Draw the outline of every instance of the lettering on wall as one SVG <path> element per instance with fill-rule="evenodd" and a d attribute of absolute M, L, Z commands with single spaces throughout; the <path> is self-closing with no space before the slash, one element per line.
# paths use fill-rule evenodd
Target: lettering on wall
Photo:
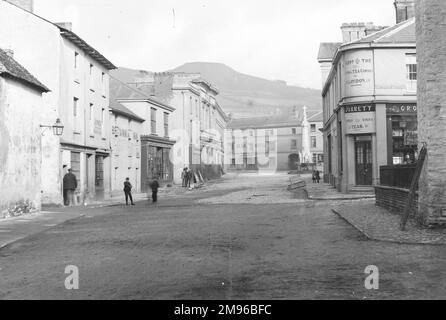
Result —
<path fill-rule="evenodd" d="M 361 51 L 346 52 L 342 66 L 342 70 L 344 70 L 344 87 L 345 89 L 344 96 L 355 96 L 368 95 L 373 93 L 374 85 L 374 69 L 372 52 L 368 50 L 359 50 Z"/>
<path fill-rule="evenodd" d="M 376 133 L 376 115 L 375 111 L 376 109 L 375 105 L 368 104 L 366 105 L 352 105 L 344 107 L 345 114 L 346 128 L 346 134 L 357 134 Z"/>
<path fill-rule="evenodd" d="M 94 125 L 94 133 L 96 134 L 100 134 L 98 135 L 102 134 L 102 121 L 98 120 L 95 120 Z"/>

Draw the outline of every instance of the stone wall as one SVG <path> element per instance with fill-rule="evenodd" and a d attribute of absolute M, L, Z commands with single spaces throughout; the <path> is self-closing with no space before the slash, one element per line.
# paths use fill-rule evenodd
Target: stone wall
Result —
<path fill-rule="evenodd" d="M 417 52 L 418 68 L 418 113 L 419 143 L 427 143 L 427 157 L 419 185 L 419 210 L 425 224 L 446 222 L 446 89 L 446 25 L 444 19 L 446 15 L 446 0 L 418 0 L 416 8 Z"/>

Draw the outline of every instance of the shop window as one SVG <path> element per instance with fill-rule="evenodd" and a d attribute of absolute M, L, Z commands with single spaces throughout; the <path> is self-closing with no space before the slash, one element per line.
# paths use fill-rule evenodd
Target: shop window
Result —
<path fill-rule="evenodd" d="M 403 164 L 408 164 L 415 163 L 417 159 L 418 155 L 418 148 L 417 121 L 416 117 L 410 116 L 392 116 L 390 119 L 391 123 L 392 139 L 391 145 L 392 151 L 392 162 L 394 165 Z"/>

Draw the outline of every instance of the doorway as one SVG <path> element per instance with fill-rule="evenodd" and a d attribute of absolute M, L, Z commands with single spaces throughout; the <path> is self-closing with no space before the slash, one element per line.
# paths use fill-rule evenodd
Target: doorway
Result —
<path fill-rule="evenodd" d="M 96 156 L 95 159 L 95 187 L 96 199 L 100 200 L 104 198 L 104 157 L 102 156 Z"/>
<path fill-rule="evenodd" d="M 356 185 L 363 186 L 368 186 L 372 185 L 372 136 L 355 136 L 355 156 L 356 178 Z"/>

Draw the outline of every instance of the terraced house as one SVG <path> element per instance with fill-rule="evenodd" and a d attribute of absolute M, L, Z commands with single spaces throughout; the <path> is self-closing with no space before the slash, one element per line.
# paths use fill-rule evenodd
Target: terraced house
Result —
<path fill-rule="evenodd" d="M 59 118 L 64 127 L 63 134 L 59 137 L 47 131 L 42 138 L 42 175 L 41 184 L 42 200 L 44 204 L 62 204 L 62 179 L 66 171 L 71 167 L 78 180 L 78 188 L 75 193 L 75 200 L 79 204 L 95 199 L 102 199 L 110 196 L 110 169 L 111 165 L 110 152 L 109 97 L 109 70 L 116 68 L 111 62 L 71 30 L 71 23 L 53 23 L 33 13 L 33 0 L 12 1 L 0 1 L 0 43 L 7 49 L 13 50 L 15 59 L 48 87 L 51 91 L 43 95 L 43 107 L 40 113 L 41 124 L 52 124 Z"/>
<path fill-rule="evenodd" d="M 40 210 L 41 204 L 41 191 L 40 187 L 41 177 L 41 130 L 38 116 L 43 109 L 42 93 L 46 93 L 50 90 L 31 74 L 13 58 L 13 52 L 0 50 L 0 191 L 0 219 Z"/>

